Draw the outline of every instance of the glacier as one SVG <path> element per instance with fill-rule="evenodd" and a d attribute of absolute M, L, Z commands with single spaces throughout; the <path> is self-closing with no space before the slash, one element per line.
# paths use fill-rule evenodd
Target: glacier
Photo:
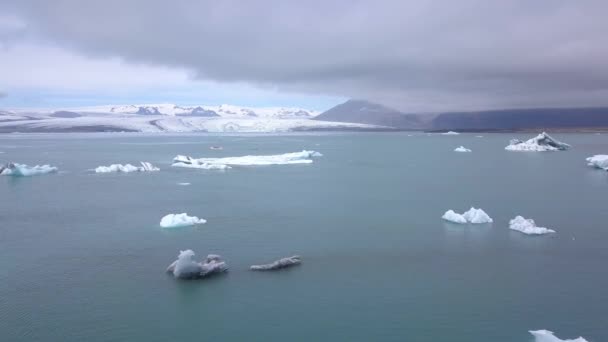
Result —
<path fill-rule="evenodd" d="M 483 210 L 472 207 L 470 209 L 462 214 L 459 214 L 450 209 L 451 210 L 446 211 L 442 217 L 444 220 L 460 224 L 465 224 L 469 223 L 474 224 L 493 223 L 493 219 Z"/>
<path fill-rule="evenodd" d="M 546 132 L 542 132 L 541 134 L 524 142 L 518 139 L 512 139 L 509 144 L 505 149 L 511 151 L 530 151 L 537 152 L 556 151 L 567 150 L 571 146 L 567 144 L 556 140 L 550 136 Z"/>
<path fill-rule="evenodd" d="M 546 330 L 540 330 L 532 331 L 532 330 L 528 332 L 533 335 L 535 339 L 534 341 L 537 342 L 588 342 L 587 340 L 582 337 L 579 337 L 575 339 L 569 339 L 563 340 L 555 336 L 553 332 Z"/>
<path fill-rule="evenodd" d="M 4 166 L 0 166 L 0 175 L 21 177 L 26 176 L 30 176 L 39 175 L 57 172 L 59 168 L 48 165 L 41 165 L 29 166 L 25 164 L 9 163 Z"/>
<path fill-rule="evenodd" d="M 586 160 L 589 166 L 591 166 L 608 171 L 608 155 L 594 155 L 594 156 L 586 158 Z"/>
<path fill-rule="evenodd" d="M 254 265 L 250 266 L 251 270 L 263 271 L 272 270 L 276 270 L 285 268 L 301 264 L 301 259 L 299 255 L 294 255 L 294 256 L 282 258 L 273 262 L 268 264 Z"/>
<path fill-rule="evenodd" d="M 151 163 L 147 162 L 140 162 L 141 166 L 139 167 L 129 164 L 121 165 L 123 164 L 113 164 L 109 166 L 99 166 L 93 170 L 97 173 L 105 173 L 120 172 L 124 173 L 135 172 L 145 172 L 158 171 L 161 169 L 154 167 Z"/>
<path fill-rule="evenodd" d="M 454 149 L 454 152 L 472 152 L 472 150 L 464 147 L 465 146 L 461 146 Z"/>
<path fill-rule="evenodd" d="M 180 214 L 169 214 L 163 217 L 160 222 L 160 226 L 163 228 L 176 228 L 206 223 L 206 220 L 197 218 L 196 216 L 188 216 L 187 213 L 182 213 Z"/>
<path fill-rule="evenodd" d="M 517 216 L 509 222 L 509 228 L 516 231 L 529 235 L 542 235 L 557 232 L 554 230 L 543 227 L 537 227 L 533 219 L 526 219 L 521 216 Z"/>
<path fill-rule="evenodd" d="M 174 158 L 174 162 L 172 166 L 211 169 L 224 169 L 233 166 L 251 166 L 274 165 L 303 164 L 308 164 L 313 162 L 312 157 L 322 157 L 320 152 L 303 150 L 304 151 L 273 155 L 251 155 L 236 157 L 206 158 L 201 158 L 197 159 L 186 156 L 179 155 Z"/>
<path fill-rule="evenodd" d="M 221 256 L 213 254 L 208 255 L 204 262 L 195 262 L 193 259 L 195 254 L 191 249 L 180 251 L 177 261 L 175 261 L 167 267 L 166 272 L 173 274 L 175 278 L 184 279 L 190 279 L 203 278 L 215 274 L 222 273 L 228 270 L 227 264 L 222 260 Z"/>

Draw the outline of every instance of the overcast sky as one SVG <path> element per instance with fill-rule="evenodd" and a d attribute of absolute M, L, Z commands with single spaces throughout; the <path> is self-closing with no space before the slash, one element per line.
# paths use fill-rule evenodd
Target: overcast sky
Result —
<path fill-rule="evenodd" d="M 292 105 L 317 109 L 325 109 L 348 98 L 368 99 L 411 112 L 527 107 L 608 105 L 608 1 L 563 0 L 355 1 L 338 0 L 278 1 L 145 1 L 9 0 L 0 2 L 0 107 L 80 106 L 89 104 L 174 102 L 184 104 Z"/>

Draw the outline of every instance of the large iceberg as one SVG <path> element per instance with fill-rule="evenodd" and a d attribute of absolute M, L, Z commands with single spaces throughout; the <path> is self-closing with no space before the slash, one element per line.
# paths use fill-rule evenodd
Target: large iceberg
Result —
<path fill-rule="evenodd" d="M 254 265 L 250 266 L 250 270 L 268 271 L 266 270 L 276 270 L 285 268 L 300 264 L 301 260 L 300 256 L 295 255 L 290 257 L 282 258 L 271 263 L 267 264 L 258 265 Z"/>
<path fill-rule="evenodd" d="M 552 233 L 555 233 L 555 230 L 550 229 L 543 227 L 537 227 L 533 219 L 526 219 L 521 216 L 517 216 L 509 222 L 509 228 L 513 230 L 521 232 L 528 235 L 540 235 Z"/>
<path fill-rule="evenodd" d="M 537 136 L 526 141 L 525 142 L 518 139 L 512 139 L 509 145 L 505 147 L 506 150 L 513 151 L 533 151 L 538 152 L 567 150 L 570 146 L 570 145 L 556 140 L 547 134 L 548 133 L 543 132 Z"/>
<path fill-rule="evenodd" d="M 472 152 L 472 150 L 464 147 L 465 146 L 461 146 L 454 149 L 454 152 Z"/>
<path fill-rule="evenodd" d="M 472 207 L 469 210 L 462 214 L 459 214 L 451 210 L 446 211 L 442 217 L 443 219 L 454 223 L 463 224 L 469 223 L 474 224 L 492 223 L 493 219 L 483 210 Z"/>
<path fill-rule="evenodd" d="M 304 151 L 274 155 L 252 155 L 237 157 L 209 158 L 201 158 L 197 159 L 186 156 L 179 155 L 174 158 L 173 166 L 209 169 L 219 169 L 230 168 L 230 166 L 247 166 L 270 165 L 305 164 L 313 163 L 312 158 L 322 156 L 320 152 L 303 150 Z"/>
<path fill-rule="evenodd" d="M 7 165 L 3 166 L 0 165 L 0 175 L 11 176 L 18 176 L 16 177 L 25 176 L 30 176 L 39 175 L 57 172 L 58 168 L 48 165 L 43 165 L 29 166 L 24 164 L 12 163 L 8 163 Z"/>
<path fill-rule="evenodd" d="M 228 266 L 219 255 L 211 254 L 208 255 L 204 262 L 196 262 L 193 260 L 195 253 L 191 250 L 179 251 L 178 259 L 168 266 L 166 271 L 173 274 L 175 278 L 186 279 L 190 279 L 203 278 L 215 274 L 224 272 L 228 270 Z"/>
<path fill-rule="evenodd" d="M 206 220 L 199 218 L 195 216 L 188 216 L 187 213 L 182 213 L 180 214 L 169 214 L 163 217 L 160 222 L 160 226 L 163 228 L 176 228 L 206 223 Z"/>
<path fill-rule="evenodd" d="M 587 342 L 587 340 L 582 337 L 579 337 L 575 339 L 569 339 L 563 340 L 555 336 L 553 332 L 546 330 L 538 330 L 536 331 L 529 331 L 534 337 L 535 338 L 535 342 Z"/>
<path fill-rule="evenodd" d="M 588 165 L 608 171 L 608 155 L 594 155 L 594 156 L 586 158 Z"/>
<path fill-rule="evenodd" d="M 96 173 L 103 173 L 120 172 L 124 173 L 135 172 L 143 172 L 158 171 L 161 169 L 154 167 L 151 163 L 147 162 L 140 162 L 141 166 L 138 167 L 130 164 L 124 164 L 126 165 L 118 164 L 113 164 L 109 166 L 100 166 L 94 169 Z"/>

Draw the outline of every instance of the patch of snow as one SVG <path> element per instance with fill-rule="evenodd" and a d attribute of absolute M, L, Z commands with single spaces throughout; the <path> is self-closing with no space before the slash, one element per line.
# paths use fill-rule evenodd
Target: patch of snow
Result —
<path fill-rule="evenodd" d="M 543 227 L 537 227 L 533 219 L 526 219 L 521 216 L 517 216 L 509 222 L 509 228 L 516 231 L 529 235 L 540 235 L 554 233 L 557 231 Z"/>
<path fill-rule="evenodd" d="M 118 164 L 113 164 L 109 166 L 99 166 L 93 170 L 97 173 L 105 173 L 120 172 L 124 173 L 135 172 L 144 172 L 159 171 L 160 169 L 147 162 L 141 162 L 141 166 L 137 167 L 130 164 L 124 164 L 126 165 Z"/>
<path fill-rule="evenodd" d="M 228 270 L 228 266 L 219 255 L 209 254 L 204 262 L 196 262 L 193 260 L 195 253 L 191 250 L 179 251 L 178 259 L 168 266 L 166 271 L 173 274 L 175 278 L 184 279 L 188 279 L 203 278 L 215 274 L 224 272 Z"/>
<path fill-rule="evenodd" d="M 197 218 L 196 216 L 188 216 L 185 212 L 180 214 L 169 214 L 163 217 L 160 222 L 160 226 L 163 228 L 176 228 L 206 223 L 206 220 Z"/>
<path fill-rule="evenodd" d="M 462 214 L 458 214 L 452 210 L 448 210 L 442 217 L 443 219 L 454 223 L 463 224 L 469 223 L 474 224 L 492 223 L 493 219 L 484 211 L 481 209 L 472 208 Z"/>
<path fill-rule="evenodd" d="M 173 166 L 185 167 L 202 168 L 208 169 L 213 168 L 228 168 L 231 166 L 248 166 L 271 165 L 304 164 L 308 164 L 313 162 L 312 157 L 322 157 L 320 152 L 304 150 L 300 152 L 287 153 L 278 155 L 252 155 L 237 157 L 209 158 L 202 158 L 196 159 L 186 156 L 179 155 L 175 157 Z"/>
<path fill-rule="evenodd" d="M 567 150 L 571 145 L 557 141 L 546 133 L 544 132 L 537 136 L 526 141 L 525 142 L 517 139 L 512 139 L 509 145 L 505 147 L 506 150 L 513 151 L 528 151 L 539 152 L 554 151 Z"/>
<path fill-rule="evenodd" d="M 258 265 L 254 265 L 250 266 L 250 270 L 257 270 L 261 271 L 272 270 L 276 270 L 285 268 L 300 264 L 301 260 L 300 256 L 295 255 L 290 257 L 282 258 L 271 263 L 267 264 Z"/>
<path fill-rule="evenodd" d="M 608 171 L 608 155 L 594 155 L 594 156 L 586 158 L 586 160 L 589 166 L 591 166 Z"/>
<path fill-rule="evenodd" d="M 460 146 L 453 150 L 456 152 L 471 152 L 473 151 L 469 149 L 464 147 L 465 146 Z"/>
<path fill-rule="evenodd" d="M 57 172 L 59 168 L 48 165 L 43 165 L 29 166 L 25 164 L 10 163 L 5 166 L 0 166 L 0 175 L 21 177 L 26 176 L 30 176 L 39 175 Z"/>
<path fill-rule="evenodd" d="M 538 330 L 536 331 L 529 331 L 534 337 L 535 338 L 535 342 L 588 342 L 587 340 L 582 337 L 579 337 L 575 339 L 569 339 L 563 340 L 555 336 L 553 332 L 546 330 Z"/>
<path fill-rule="evenodd" d="M 443 135 L 459 135 L 460 133 L 453 131 L 450 131 L 441 133 Z"/>

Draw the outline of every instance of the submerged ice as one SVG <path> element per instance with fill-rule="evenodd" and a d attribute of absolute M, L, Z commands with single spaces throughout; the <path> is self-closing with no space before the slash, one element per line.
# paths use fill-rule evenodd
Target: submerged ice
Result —
<path fill-rule="evenodd" d="M 201 158 L 197 159 L 187 156 L 179 155 L 174 158 L 173 166 L 194 168 L 211 169 L 225 169 L 234 166 L 248 166 L 271 165 L 304 164 L 313 163 L 312 157 L 322 157 L 320 152 L 303 150 L 304 151 L 274 155 L 252 155 L 236 157 L 208 158 Z"/>
<path fill-rule="evenodd" d="M 187 213 L 182 213 L 180 214 L 169 214 L 163 217 L 160 222 L 160 226 L 163 228 L 176 228 L 206 223 L 206 220 L 199 218 L 195 216 L 188 216 Z"/>
<path fill-rule="evenodd" d="M 509 222 L 509 228 L 513 230 L 521 232 L 528 235 L 540 235 L 552 233 L 555 233 L 555 230 L 550 229 L 543 227 L 537 227 L 533 219 L 526 219 L 521 216 L 517 216 Z"/>
<path fill-rule="evenodd" d="M 594 155 L 594 156 L 586 158 L 586 160 L 589 166 L 591 166 L 608 171 L 608 155 Z"/>
<path fill-rule="evenodd" d="M 464 147 L 465 146 L 460 146 L 455 149 L 454 148 L 454 152 L 472 152 L 472 150 Z"/>
<path fill-rule="evenodd" d="M 109 166 L 100 166 L 94 169 L 96 173 L 103 173 L 120 172 L 124 173 L 135 172 L 143 172 L 158 171 L 161 169 L 154 167 L 151 163 L 147 162 L 140 162 L 141 166 L 138 167 L 130 164 L 124 164 L 126 165 L 118 164 L 113 164 Z"/>
<path fill-rule="evenodd" d="M 569 339 L 563 340 L 555 336 L 553 332 L 546 330 L 538 330 L 536 331 L 529 331 L 534 337 L 535 338 L 535 342 L 587 342 L 587 340 L 582 337 L 579 337 L 575 339 Z"/>
<path fill-rule="evenodd" d="M 175 278 L 186 279 L 190 279 L 203 278 L 215 274 L 224 272 L 228 270 L 227 264 L 222 260 L 221 256 L 213 254 L 209 254 L 203 262 L 196 262 L 193 260 L 195 253 L 190 249 L 179 252 L 178 259 L 168 266 L 166 271 L 173 274 Z"/>
<path fill-rule="evenodd" d="M 492 223 L 493 219 L 483 210 L 472 207 L 469 210 L 462 214 L 459 214 L 451 210 L 446 211 L 442 217 L 444 220 L 460 224 L 464 224 L 468 223 L 475 224 Z"/>
<path fill-rule="evenodd" d="M 282 258 L 273 262 L 268 264 L 254 265 L 250 266 L 251 271 L 252 270 L 264 271 L 271 270 L 277 270 L 301 264 L 301 260 L 300 256 L 295 255 L 290 257 Z"/>
<path fill-rule="evenodd" d="M 566 150 L 571 146 L 567 144 L 556 140 L 543 131 L 541 134 L 524 142 L 518 139 L 512 139 L 509 145 L 505 147 L 506 150 L 513 151 L 533 151 L 537 152 L 554 151 Z"/>
<path fill-rule="evenodd" d="M 48 165 L 41 165 L 29 166 L 25 164 L 9 163 L 4 166 L 0 165 L 0 175 L 21 177 L 39 175 L 57 172 L 58 168 Z"/>

